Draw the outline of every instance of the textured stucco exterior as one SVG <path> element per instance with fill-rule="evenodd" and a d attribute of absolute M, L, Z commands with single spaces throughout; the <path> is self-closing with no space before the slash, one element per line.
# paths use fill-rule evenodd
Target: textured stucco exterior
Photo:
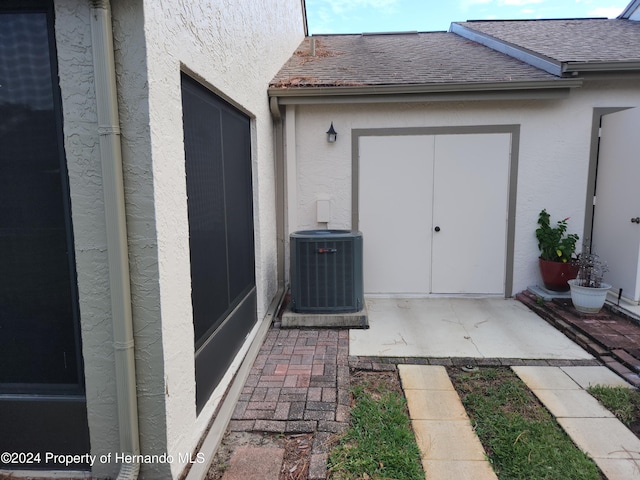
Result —
<path fill-rule="evenodd" d="M 295 199 L 295 203 L 288 202 L 288 232 L 314 228 L 352 229 L 352 129 L 385 129 L 411 127 L 439 127 L 520 125 L 520 136 L 515 223 L 513 286 L 514 294 L 540 282 L 537 263 L 538 251 L 534 233 L 539 212 L 545 207 L 555 220 L 570 216 L 569 229 L 583 237 L 594 107 L 640 107 L 640 93 L 634 80 L 586 81 L 582 88 L 572 89 L 567 98 L 539 100 L 500 100 L 417 103 L 341 103 L 321 105 L 287 104 L 287 121 L 295 120 L 295 127 L 288 130 L 287 143 L 297 145 L 288 151 L 288 182 L 288 199 Z M 329 224 L 316 222 L 316 200 L 331 200 L 331 218 Z M 332 121 L 339 137 L 336 143 L 327 143 L 325 132 Z"/>
<path fill-rule="evenodd" d="M 89 4 L 82 0 L 70 0 L 55 2 L 55 27 L 59 74 L 64 120 L 64 145 L 66 153 L 71 201 L 84 363 L 88 419 L 92 452 L 102 454 L 119 451 L 114 357 L 106 234 L 105 216 L 97 118 L 89 12 Z M 117 466 L 98 465 L 95 471 L 96 475 L 115 475 Z"/>
<path fill-rule="evenodd" d="M 115 0 L 111 2 L 121 130 L 135 345 L 141 451 L 146 455 L 192 453 L 214 414 L 218 394 L 196 416 L 193 331 L 180 76 L 185 71 L 246 113 L 252 120 L 252 150 L 258 319 L 262 318 L 277 289 L 273 128 L 266 92 L 268 83 L 305 35 L 300 0 L 196 2 Z M 106 233 L 94 81 L 89 2 L 78 0 L 55 0 L 56 36 L 64 119 L 65 148 L 68 162 L 78 278 L 91 453 L 99 455 L 119 451 Z M 142 466 L 142 478 L 177 478 L 185 466 L 175 462 L 171 464 L 154 464 Z M 118 464 L 95 464 L 94 475 L 111 477 L 117 473 Z"/>

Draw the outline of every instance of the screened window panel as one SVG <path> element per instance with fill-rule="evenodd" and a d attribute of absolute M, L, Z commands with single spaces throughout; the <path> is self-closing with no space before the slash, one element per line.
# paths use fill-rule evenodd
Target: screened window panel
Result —
<path fill-rule="evenodd" d="M 183 74 L 183 114 L 191 264 L 192 294 L 196 349 L 210 336 L 255 284 L 254 265 L 253 213 L 249 119 L 191 78 Z"/>
<path fill-rule="evenodd" d="M 39 2 L 31 2 L 32 11 L 2 10 L 10 7 L 10 3 L 0 4 L 0 333 L 0 391 L 27 392 L 41 384 L 66 384 L 71 386 L 82 382 L 75 279 L 75 268 L 66 165 L 62 141 L 61 118 L 54 45 L 52 45 L 52 14 L 50 8 L 36 8 Z"/>
<path fill-rule="evenodd" d="M 192 287 L 192 299 L 195 335 L 196 340 L 202 339 L 208 331 L 223 316 L 229 305 L 224 203 L 224 184 L 221 137 L 210 133 L 220 131 L 220 109 L 208 99 L 206 94 L 198 89 L 196 84 L 183 90 L 186 168 Z"/>
<path fill-rule="evenodd" d="M 229 277 L 230 299 L 232 303 L 242 297 L 245 292 L 255 284 L 253 222 L 249 221 L 252 217 L 253 213 L 252 190 L 246 186 L 251 184 L 250 141 L 249 123 L 247 118 L 231 112 L 223 112 L 223 129 L 224 147 L 227 218 L 227 231 L 229 250 Z"/>
<path fill-rule="evenodd" d="M 256 321 L 256 304 L 251 159 L 250 119 L 197 82 L 182 74 L 183 116 L 188 207 L 193 317 L 195 333 L 195 349 L 196 401 L 197 413 L 201 410 L 220 381 Z"/>

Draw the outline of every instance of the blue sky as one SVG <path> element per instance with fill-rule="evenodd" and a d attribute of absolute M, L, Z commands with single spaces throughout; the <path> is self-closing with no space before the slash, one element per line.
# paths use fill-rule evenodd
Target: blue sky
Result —
<path fill-rule="evenodd" d="M 631 0 L 306 0 L 309 34 L 338 33 L 350 33 L 404 31 L 447 31 L 452 21 L 507 19 L 568 18 L 601 17 L 616 18 Z"/>

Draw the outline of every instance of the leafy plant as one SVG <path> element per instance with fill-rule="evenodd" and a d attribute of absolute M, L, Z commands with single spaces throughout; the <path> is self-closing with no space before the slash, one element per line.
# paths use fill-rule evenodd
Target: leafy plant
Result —
<path fill-rule="evenodd" d="M 591 253 L 589 245 L 585 244 L 583 247 L 582 251 L 577 257 L 575 262 L 579 269 L 576 279 L 579 286 L 597 288 L 601 287 L 604 275 L 608 270 L 608 266 L 606 262 L 600 259 L 600 258 L 597 254 Z"/>
<path fill-rule="evenodd" d="M 579 239 L 578 234 L 566 234 L 567 226 L 568 217 L 562 220 L 557 221 L 556 226 L 551 226 L 550 220 L 550 216 L 544 208 L 539 214 L 538 223 L 539 227 L 535 231 L 538 242 L 538 247 L 541 253 L 540 258 L 550 261 L 566 263 L 572 261 L 576 247 L 576 243 Z"/>

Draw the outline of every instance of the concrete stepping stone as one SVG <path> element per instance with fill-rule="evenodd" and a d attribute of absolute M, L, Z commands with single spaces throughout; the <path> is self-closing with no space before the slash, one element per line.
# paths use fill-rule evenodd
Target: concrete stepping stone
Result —
<path fill-rule="evenodd" d="M 423 460 L 424 468 L 426 472 L 425 476 L 426 480 L 497 480 L 496 475 L 490 465 L 486 460 L 477 461 Z"/>
<path fill-rule="evenodd" d="M 561 367 L 561 370 L 567 374 L 584 389 L 595 385 L 622 386 L 632 388 L 632 386 L 627 382 L 608 368 L 604 366 L 571 366 L 567 367 Z"/>
<path fill-rule="evenodd" d="M 229 467 L 223 474 L 222 480 L 278 480 L 284 457 L 284 449 L 271 447 L 247 447 L 243 446 L 237 448 L 232 455 L 229 463 Z"/>
<path fill-rule="evenodd" d="M 558 367 L 542 366 L 513 366 L 512 369 L 527 385 L 532 391 L 544 389 L 553 390 L 562 390 L 567 389 L 580 390 L 581 388 L 568 374 Z"/>
<path fill-rule="evenodd" d="M 598 459 L 597 464 L 607 478 L 609 480 L 623 480 L 640 479 L 640 461 L 633 459 Z"/>
<path fill-rule="evenodd" d="M 615 418 L 557 418 L 558 422 L 580 448 L 595 460 L 602 459 L 633 459 L 640 460 L 640 440 L 621 422 Z"/>
<path fill-rule="evenodd" d="M 554 416 L 559 424 L 579 448 L 592 458 L 609 480 L 621 480 L 640 479 L 640 440 L 621 422 L 584 389 L 592 385 L 629 385 L 604 367 L 587 366 L 579 367 L 552 367 L 514 366 L 512 368 Z"/>
<path fill-rule="evenodd" d="M 445 368 L 441 366 L 432 366 L 426 369 L 424 365 L 399 365 L 399 373 L 404 390 L 444 390 L 455 391 L 454 387 Z"/>
<path fill-rule="evenodd" d="M 614 418 L 614 415 L 600 404 L 596 399 L 584 390 L 534 390 L 534 393 L 549 411 L 557 418 L 565 417 L 584 418 Z"/>
<path fill-rule="evenodd" d="M 426 390 L 406 390 L 405 395 L 407 399 L 411 420 L 464 420 L 468 423 L 468 417 L 456 391 Z"/>
<path fill-rule="evenodd" d="M 432 460 L 480 461 L 485 460 L 485 452 L 471 425 L 468 420 L 414 420 L 412 424 L 416 435 L 416 440 L 421 450 L 423 459 Z"/>
<path fill-rule="evenodd" d="M 399 365 L 398 369 L 407 401 L 411 419 L 417 442 L 420 449 L 423 466 L 427 480 L 498 480 L 487 459 L 484 450 L 472 427 L 465 410 L 444 366 L 408 365 Z"/>

